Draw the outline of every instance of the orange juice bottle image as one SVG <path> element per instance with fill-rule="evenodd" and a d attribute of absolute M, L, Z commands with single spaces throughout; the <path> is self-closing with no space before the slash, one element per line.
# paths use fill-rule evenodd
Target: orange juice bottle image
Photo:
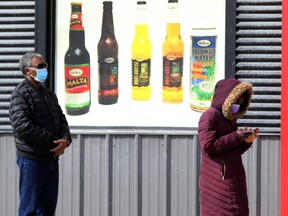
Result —
<path fill-rule="evenodd" d="M 168 5 L 168 20 L 166 28 L 166 37 L 163 44 L 162 48 L 163 62 L 163 79 L 162 96 L 162 100 L 167 103 L 181 103 L 183 99 L 182 79 L 183 73 L 183 61 L 184 45 L 180 35 L 180 25 L 178 15 L 178 2 L 174 0 L 169 0 Z"/>

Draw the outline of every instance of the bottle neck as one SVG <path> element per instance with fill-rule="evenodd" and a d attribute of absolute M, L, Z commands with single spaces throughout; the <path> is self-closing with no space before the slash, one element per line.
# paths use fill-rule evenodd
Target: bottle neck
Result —
<path fill-rule="evenodd" d="M 82 21 L 82 12 L 76 11 L 74 11 L 72 10 L 70 18 L 70 30 L 82 30 L 84 29 Z"/>
<path fill-rule="evenodd" d="M 146 24 L 136 24 L 135 29 L 135 37 L 142 37 L 140 38 L 148 37 L 148 25 Z"/>
<path fill-rule="evenodd" d="M 84 29 L 80 30 L 76 30 L 70 29 L 69 38 L 69 46 L 72 47 L 76 47 L 78 48 L 80 46 L 85 46 L 85 34 Z"/>
<path fill-rule="evenodd" d="M 115 38 L 114 31 L 114 27 L 113 18 L 112 9 L 104 9 L 103 14 L 102 23 L 102 27 L 101 38 L 106 38 L 108 37 Z"/>
<path fill-rule="evenodd" d="M 84 29 L 82 21 L 82 12 L 72 10 L 70 21 L 70 30 L 69 35 L 70 43 L 70 47 L 79 47 L 79 45 L 82 45 L 82 47 L 85 43 L 85 36 Z"/>
<path fill-rule="evenodd" d="M 168 19 L 167 23 L 179 23 L 179 18 L 178 3 L 168 3 Z"/>
<path fill-rule="evenodd" d="M 166 32 L 166 36 L 169 37 L 180 37 L 180 24 L 178 23 L 167 23 Z"/>
<path fill-rule="evenodd" d="M 143 37 L 148 37 L 148 28 L 147 19 L 146 8 L 146 4 L 144 5 L 137 5 L 136 21 L 135 30 L 135 35 L 136 37 L 140 36 Z"/>
<path fill-rule="evenodd" d="M 136 24 L 147 24 L 147 15 L 146 8 L 146 4 L 144 5 L 137 5 L 136 20 Z"/>
<path fill-rule="evenodd" d="M 169 37 L 180 37 L 180 27 L 179 16 L 178 7 L 178 3 L 172 2 L 174 3 L 168 3 L 168 19 L 166 29 L 166 36 Z"/>

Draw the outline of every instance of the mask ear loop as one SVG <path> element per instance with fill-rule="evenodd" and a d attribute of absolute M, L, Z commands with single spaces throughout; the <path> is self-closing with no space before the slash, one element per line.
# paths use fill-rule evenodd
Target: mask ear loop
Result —
<path fill-rule="evenodd" d="M 35 80 L 36 77 L 31 74 L 29 74 L 30 76 L 31 77 Z"/>
<path fill-rule="evenodd" d="M 29 69 L 36 71 L 37 74 L 37 70 L 35 70 L 35 69 L 31 67 L 26 67 Z M 30 72 L 29 76 L 30 74 L 30 77 L 34 78 L 35 81 L 35 76 L 33 76 Z M 37 76 L 37 75 L 36 74 L 36 76 Z"/>

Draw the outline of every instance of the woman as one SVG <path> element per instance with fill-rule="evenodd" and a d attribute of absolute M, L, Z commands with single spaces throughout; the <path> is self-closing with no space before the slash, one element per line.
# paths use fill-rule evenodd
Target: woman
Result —
<path fill-rule="evenodd" d="M 256 139 L 259 129 L 250 130 L 246 129 L 238 129 L 236 121 L 246 113 L 250 103 L 252 95 L 252 84 L 245 82 L 241 82 L 235 79 L 230 78 L 221 80 L 216 85 L 213 100 L 209 109 L 203 113 L 199 121 L 198 131 L 201 150 L 201 157 L 202 161 L 201 165 L 199 182 L 200 194 L 201 216 L 245 216 L 249 215 L 248 201 L 247 192 L 245 171 L 242 162 L 241 155 L 251 147 L 253 141 Z"/>

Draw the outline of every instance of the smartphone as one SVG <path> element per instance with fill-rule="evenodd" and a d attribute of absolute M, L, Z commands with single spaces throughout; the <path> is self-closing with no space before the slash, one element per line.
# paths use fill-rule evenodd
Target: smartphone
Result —
<path fill-rule="evenodd" d="M 246 135 L 250 135 L 254 132 L 251 130 L 247 130 L 249 131 L 243 131 L 242 133 Z"/>

